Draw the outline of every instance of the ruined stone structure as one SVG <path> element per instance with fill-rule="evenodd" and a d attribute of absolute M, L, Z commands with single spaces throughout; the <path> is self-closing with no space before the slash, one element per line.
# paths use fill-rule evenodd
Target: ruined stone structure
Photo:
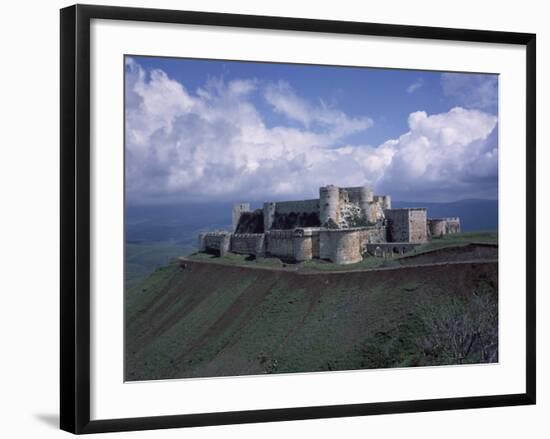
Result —
<path fill-rule="evenodd" d="M 338 264 L 349 264 L 359 262 L 366 256 L 387 257 L 408 252 L 433 237 L 460 232 L 460 218 L 448 218 L 428 219 L 426 208 L 408 208 L 392 209 L 390 195 L 375 195 L 368 186 L 342 188 L 332 185 L 319 188 L 319 198 L 299 201 L 265 202 L 261 209 L 251 210 L 248 203 L 235 204 L 232 213 L 232 231 L 208 232 L 199 235 L 199 250 L 203 252 L 215 252 L 223 256 L 228 252 L 252 255 L 256 257 L 275 257 L 285 260 L 299 262 L 315 259 L 326 259 Z"/>
<path fill-rule="evenodd" d="M 440 237 L 452 233 L 459 233 L 461 230 L 460 219 L 457 217 L 451 217 L 449 218 L 433 218 L 428 220 L 428 232 L 431 237 Z"/>

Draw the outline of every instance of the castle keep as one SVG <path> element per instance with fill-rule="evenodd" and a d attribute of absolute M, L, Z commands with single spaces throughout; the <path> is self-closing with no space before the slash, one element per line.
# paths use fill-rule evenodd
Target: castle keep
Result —
<path fill-rule="evenodd" d="M 232 213 L 232 232 L 225 231 L 201 233 L 199 237 L 199 250 L 203 252 L 215 252 L 223 256 L 228 252 L 251 255 L 258 257 L 272 257 L 299 262 L 316 258 L 328 260 L 338 264 L 349 264 L 359 262 L 366 256 L 386 257 L 407 252 L 434 237 L 460 232 L 460 221 L 458 217 L 428 219 L 426 208 L 406 208 L 392 209 L 390 195 L 374 195 L 372 190 L 367 186 L 342 188 L 332 185 L 319 188 L 319 198 L 299 201 L 265 202 L 262 209 L 251 210 L 248 203 L 235 204 Z"/>

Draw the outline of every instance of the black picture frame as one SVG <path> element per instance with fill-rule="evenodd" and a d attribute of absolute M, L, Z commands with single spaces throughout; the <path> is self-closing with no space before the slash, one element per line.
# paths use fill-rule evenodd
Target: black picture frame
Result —
<path fill-rule="evenodd" d="M 61 212 L 60 364 L 60 427 L 75 434 L 230 424 L 383 414 L 536 404 L 535 300 L 536 272 L 536 220 L 535 153 L 536 139 L 536 39 L 535 34 L 322 20 L 119 7 L 76 5 L 60 10 L 60 67 L 61 103 L 60 118 Z M 390 402 L 209 413 L 117 419 L 90 420 L 90 133 L 90 23 L 91 19 L 123 20 L 248 28 L 378 36 L 521 45 L 526 47 L 526 154 L 527 164 L 526 295 L 526 392 L 515 394 Z"/>

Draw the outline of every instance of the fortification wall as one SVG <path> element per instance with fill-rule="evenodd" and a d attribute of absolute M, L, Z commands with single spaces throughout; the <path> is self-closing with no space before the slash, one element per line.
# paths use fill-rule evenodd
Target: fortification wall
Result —
<path fill-rule="evenodd" d="M 359 238 L 362 245 L 374 243 L 384 243 L 387 241 L 386 236 L 386 226 L 371 226 L 359 229 L 358 228 Z"/>
<path fill-rule="evenodd" d="M 264 232 L 264 214 L 262 209 L 258 209 L 251 211 L 241 212 L 239 220 L 237 225 L 234 229 L 234 233 L 241 234 L 255 234 Z"/>
<path fill-rule="evenodd" d="M 373 191 L 369 187 L 365 186 L 361 186 L 357 187 L 348 187 L 340 188 L 340 198 L 345 201 L 354 203 L 359 204 L 369 203 L 373 201 Z"/>
<path fill-rule="evenodd" d="M 460 219 L 457 217 L 450 217 L 448 218 L 434 218 L 428 219 L 428 225 L 429 235 L 432 237 L 439 237 L 443 236 L 447 234 L 458 233 L 461 231 Z"/>
<path fill-rule="evenodd" d="M 287 259 L 294 258 L 293 230 L 272 230 L 265 233 L 265 249 L 267 254 L 278 257 Z"/>
<path fill-rule="evenodd" d="M 446 223 L 445 219 L 429 219 L 428 222 L 428 226 L 431 238 L 432 237 L 440 237 L 445 235 L 446 233 Z"/>
<path fill-rule="evenodd" d="M 422 243 L 428 241 L 427 220 L 427 212 L 425 208 L 420 208 L 416 209 L 409 209 L 409 242 Z"/>
<path fill-rule="evenodd" d="M 338 264 L 350 264 L 358 262 L 362 260 L 360 240 L 360 231 L 356 229 L 334 229 L 330 230 L 326 229 L 320 231 L 320 257 L 324 259 L 328 259 Z"/>
<path fill-rule="evenodd" d="M 450 217 L 452 218 L 447 218 L 447 222 L 446 233 L 450 234 L 453 233 L 460 233 L 461 231 L 461 226 L 460 219 L 457 217 Z"/>
<path fill-rule="evenodd" d="M 384 211 L 388 224 L 388 242 L 425 242 L 428 240 L 427 219 L 427 213 L 425 208 L 403 208 L 401 209 L 388 209 Z"/>
<path fill-rule="evenodd" d="M 319 257 L 319 238 L 320 232 L 318 228 L 302 228 L 295 230 L 293 235 L 294 259 L 299 262 L 309 260 Z"/>
<path fill-rule="evenodd" d="M 395 242 L 409 242 L 409 209 L 388 209 L 383 212 L 388 223 L 388 241 Z"/>
<path fill-rule="evenodd" d="M 319 199 L 310 199 L 308 200 L 284 201 L 275 203 L 275 212 L 279 214 L 300 213 L 319 213 Z"/>
<path fill-rule="evenodd" d="M 334 228 L 347 228 L 362 227 L 381 222 L 384 218 L 384 209 L 391 208 L 391 197 L 384 195 L 380 195 L 374 196 L 372 191 L 368 186 L 339 188 L 332 185 L 320 188 L 320 225 Z"/>
<path fill-rule="evenodd" d="M 233 234 L 231 240 L 231 251 L 235 253 L 242 254 L 247 254 L 252 255 L 261 256 L 265 253 L 264 244 L 264 234 L 263 233 L 259 234 Z"/>
<path fill-rule="evenodd" d="M 220 255 L 220 256 L 224 256 L 230 250 L 231 246 L 231 238 L 232 234 L 228 232 L 207 232 L 199 235 L 199 247 L 203 251 L 210 252 L 214 252 Z"/>
<path fill-rule="evenodd" d="M 248 203 L 236 203 L 233 205 L 232 212 L 232 231 L 236 231 L 241 217 L 241 214 L 245 212 L 249 212 L 250 210 L 250 204 Z"/>
<path fill-rule="evenodd" d="M 376 199 L 368 205 L 366 213 L 369 223 L 378 223 L 384 220 L 385 216 L 384 213 L 385 205 L 387 205 L 384 200 L 380 198 Z"/>
<path fill-rule="evenodd" d="M 264 230 L 287 230 L 299 227 L 317 227 L 320 225 L 319 212 L 319 199 L 312 199 L 310 200 L 289 201 L 268 203 L 264 204 Z"/>

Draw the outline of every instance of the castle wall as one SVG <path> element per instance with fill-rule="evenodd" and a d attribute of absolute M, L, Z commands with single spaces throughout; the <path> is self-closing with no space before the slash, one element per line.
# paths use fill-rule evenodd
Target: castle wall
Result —
<path fill-rule="evenodd" d="M 264 203 L 263 213 L 264 219 L 264 231 L 273 229 L 278 230 L 286 230 L 293 229 L 297 227 L 317 227 L 320 225 L 319 214 L 319 199 L 311 199 L 309 200 L 288 201 Z"/>
<path fill-rule="evenodd" d="M 232 212 L 232 231 L 236 231 L 242 213 L 251 211 L 250 210 L 250 204 L 248 203 L 237 203 L 233 205 Z"/>
<path fill-rule="evenodd" d="M 388 240 L 386 238 L 387 234 L 385 226 L 371 226 L 359 229 L 358 228 L 359 238 L 363 247 L 365 244 L 378 243 L 384 243 Z"/>
<path fill-rule="evenodd" d="M 275 212 L 279 214 L 300 213 L 319 213 L 319 199 L 310 199 L 308 200 L 284 201 L 275 203 Z"/>
<path fill-rule="evenodd" d="M 293 230 L 272 230 L 265 233 L 266 240 L 265 244 L 266 254 L 282 258 L 290 259 L 294 259 L 294 248 L 293 237 L 294 233 Z"/>
<path fill-rule="evenodd" d="M 346 196 L 348 202 L 359 204 L 362 207 L 366 206 L 367 203 L 373 202 L 373 192 L 369 187 L 363 186 L 357 187 L 348 187 L 340 188 L 340 197 Z"/>
<path fill-rule="evenodd" d="M 337 264 L 350 264 L 358 262 L 362 260 L 360 240 L 360 232 L 356 229 L 325 229 L 320 231 L 320 257 L 324 259 L 328 259 Z"/>
<path fill-rule="evenodd" d="M 427 220 L 427 212 L 425 208 L 420 208 L 416 209 L 409 209 L 409 242 L 420 242 L 420 243 L 428 241 Z"/>
<path fill-rule="evenodd" d="M 451 218 L 447 218 L 447 222 L 446 233 L 450 234 L 455 233 L 460 233 L 461 231 L 461 226 L 460 219 L 457 217 L 453 217 Z"/>
<path fill-rule="evenodd" d="M 431 238 L 432 237 L 440 237 L 445 235 L 446 233 L 446 223 L 445 219 L 429 219 L 428 222 L 428 226 Z"/>
<path fill-rule="evenodd" d="M 238 254 L 246 254 L 259 256 L 263 256 L 265 250 L 264 247 L 264 234 L 262 233 L 260 234 L 233 234 L 231 240 L 231 251 Z"/>
<path fill-rule="evenodd" d="M 388 241 L 395 242 L 409 242 L 409 209 L 388 209 L 384 211 L 384 212 L 388 225 Z"/>
<path fill-rule="evenodd" d="M 248 203 L 235 204 L 232 211 L 233 233 L 225 232 L 199 233 L 198 246 L 200 251 L 215 252 L 222 256 L 229 251 L 240 254 L 265 255 L 300 261 L 305 261 L 315 258 L 327 259 L 339 264 L 348 264 L 360 261 L 364 253 L 388 255 L 401 254 L 428 240 L 430 236 L 442 236 L 446 234 L 461 232 L 459 217 L 427 219 L 426 208 L 414 208 L 392 209 L 390 195 L 375 195 L 367 186 L 341 188 L 331 185 L 319 189 L 319 199 L 264 203 L 263 209 L 257 209 L 252 212 Z"/>
<path fill-rule="evenodd" d="M 404 208 L 400 209 L 388 209 L 384 211 L 385 216 L 388 224 L 388 241 L 393 242 L 425 242 L 428 240 L 427 217 L 427 213 L 425 208 Z"/>
<path fill-rule="evenodd" d="M 458 233 L 461 231 L 460 219 L 457 217 L 450 217 L 448 218 L 434 218 L 428 219 L 428 227 L 429 233 L 431 237 L 439 237 L 443 236 L 447 234 Z"/>
<path fill-rule="evenodd" d="M 240 215 L 237 226 L 234 229 L 234 233 L 241 234 L 260 233 L 264 233 L 264 214 L 262 209 L 257 209 L 253 211 L 241 212 Z"/>
<path fill-rule="evenodd" d="M 207 252 L 214 252 L 220 255 L 220 256 L 224 256 L 230 250 L 231 246 L 231 233 L 225 232 L 211 232 L 207 233 L 203 233 L 201 238 L 199 238 L 201 247 Z"/>

